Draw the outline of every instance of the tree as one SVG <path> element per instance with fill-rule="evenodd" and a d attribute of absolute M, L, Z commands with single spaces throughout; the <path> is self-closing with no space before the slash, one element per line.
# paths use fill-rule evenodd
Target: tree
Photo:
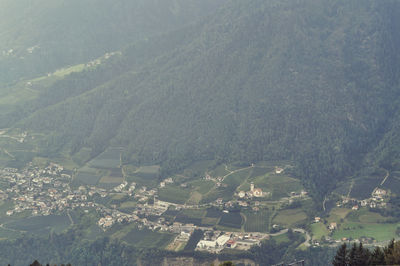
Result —
<path fill-rule="evenodd" d="M 356 265 L 357 259 L 356 261 L 357 252 L 358 252 L 356 243 L 353 243 L 353 245 L 349 253 L 348 258 L 348 265 L 351 266 L 356 266 L 357 264 Z"/>
<path fill-rule="evenodd" d="M 385 261 L 387 265 L 399 265 L 400 263 L 400 241 L 395 242 L 391 241 L 390 248 L 388 248 L 389 253 L 385 254 Z"/>
<path fill-rule="evenodd" d="M 385 255 L 381 248 L 377 247 L 376 247 L 372 253 L 371 256 L 371 264 L 374 265 L 385 265 Z"/>
<path fill-rule="evenodd" d="M 368 249 L 364 249 L 362 243 L 360 243 L 357 249 L 355 263 L 355 265 L 359 266 L 370 265 L 371 255 L 369 250 Z"/>
<path fill-rule="evenodd" d="M 29 266 L 42 266 L 42 264 L 41 264 L 36 260 Z"/>
<path fill-rule="evenodd" d="M 336 254 L 332 263 L 335 266 L 347 266 L 347 255 L 348 257 L 347 251 L 347 247 L 346 243 L 345 243 L 341 245 Z"/>
<path fill-rule="evenodd" d="M 219 265 L 220 266 L 236 266 L 230 261 L 226 261 L 228 262 L 225 262 Z"/>

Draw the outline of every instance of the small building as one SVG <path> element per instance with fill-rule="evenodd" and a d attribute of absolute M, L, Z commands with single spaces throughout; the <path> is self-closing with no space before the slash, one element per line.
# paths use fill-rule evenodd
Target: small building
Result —
<path fill-rule="evenodd" d="M 386 196 L 387 194 L 386 190 L 380 189 L 379 188 L 375 190 L 373 194 L 377 196 Z"/>
<path fill-rule="evenodd" d="M 227 241 L 226 245 L 229 249 L 230 248 L 234 249 L 235 248 L 237 244 L 236 241 L 232 240 L 228 240 L 230 241 Z"/>
<path fill-rule="evenodd" d="M 319 223 L 321 220 L 321 218 L 319 217 L 315 217 L 314 219 L 315 223 Z"/>
<path fill-rule="evenodd" d="M 337 223 L 336 222 L 332 222 L 331 224 L 330 222 L 329 228 L 330 230 L 334 230 L 337 229 Z"/>
<path fill-rule="evenodd" d="M 278 174 L 279 174 L 283 173 L 284 169 L 279 167 L 276 167 L 275 169 L 275 173 Z"/>
<path fill-rule="evenodd" d="M 230 236 L 226 235 L 221 235 L 223 236 L 218 237 L 216 241 L 218 246 L 218 247 L 222 247 L 225 246 L 226 243 L 230 240 Z"/>
<path fill-rule="evenodd" d="M 253 196 L 256 197 L 262 197 L 263 193 L 261 188 L 257 188 L 253 190 Z"/>

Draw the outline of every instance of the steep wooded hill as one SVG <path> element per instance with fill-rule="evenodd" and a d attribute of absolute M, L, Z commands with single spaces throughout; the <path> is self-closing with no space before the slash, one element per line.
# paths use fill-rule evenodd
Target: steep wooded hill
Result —
<path fill-rule="evenodd" d="M 181 0 L 123 0 L 115 1 L 99 0 L 93 1 L 63 0 L 39 0 L 35 1 L 27 0 L 16 1 L 10 0 L 0 0 L 0 7 L 0 77 L 0 84 L 53 71 L 57 68 L 72 64 L 83 63 L 100 56 L 105 53 L 120 49 L 130 43 L 181 27 L 205 16 L 226 2 L 225 0 L 215 1 L 207 0 L 203 1 Z"/>
<path fill-rule="evenodd" d="M 291 159 L 297 163 L 296 172 L 319 196 L 332 189 L 337 181 L 363 166 L 366 154 L 373 152 L 371 164 L 378 162 L 390 145 L 392 137 L 397 139 L 398 110 L 400 66 L 397 49 L 400 45 L 399 23 L 400 7 L 398 1 L 374 1 L 270 0 L 231 1 L 204 20 L 179 30 L 138 43 L 125 49 L 119 57 L 94 70 L 72 75 L 44 90 L 37 99 L 10 113 L 3 120 L 15 126 L 48 133 L 43 152 L 49 154 L 68 149 L 72 155 L 84 147 L 91 148 L 93 157 L 110 145 L 126 146 L 125 162 L 161 163 L 164 171 L 174 171 L 196 160 L 209 159 L 249 162 L 274 159 Z"/>

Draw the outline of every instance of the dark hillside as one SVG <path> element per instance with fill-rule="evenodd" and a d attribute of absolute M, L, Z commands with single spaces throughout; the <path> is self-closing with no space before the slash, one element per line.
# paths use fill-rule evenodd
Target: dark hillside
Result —
<path fill-rule="evenodd" d="M 161 37 L 165 46 L 154 45 L 158 38 L 148 40 L 152 45 L 135 45 L 123 51 L 121 58 L 112 63 L 116 71 L 100 84 L 96 82 L 79 84 L 82 80 L 95 78 L 98 72 L 82 73 L 65 79 L 64 90 L 71 89 L 73 93 L 49 99 L 47 104 L 32 103 L 34 112 L 18 122 L 16 126 L 49 133 L 48 153 L 68 149 L 73 153 L 85 146 L 91 148 L 94 156 L 110 145 L 121 145 L 129 148 L 124 160 L 131 162 L 161 163 L 164 171 L 174 171 L 198 159 L 216 159 L 250 162 L 273 159 L 291 159 L 297 162 L 296 173 L 304 178 L 319 196 L 333 188 L 337 181 L 361 167 L 366 154 L 372 151 L 397 120 L 395 116 L 399 94 L 399 56 L 396 51 L 399 43 L 399 34 L 396 30 L 400 13 L 397 1 L 324 1 L 298 0 L 272 1 L 256 0 L 252 1 L 232 1 L 205 20 L 182 30 Z M 135 55 L 146 55 L 139 58 L 141 65 L 135 65 Z"/>

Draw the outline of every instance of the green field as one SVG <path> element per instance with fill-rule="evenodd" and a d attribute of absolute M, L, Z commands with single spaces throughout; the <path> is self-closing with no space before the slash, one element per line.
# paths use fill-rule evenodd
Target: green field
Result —
<path fill-rule="evenodd" d="M 190 185 L 195 188 L 193 189 L 195 190 L 201 194 L 205 194 L 211 190 L 215 185 L 216 184 L 212 181 L 211 181 L 200 179 L 201 180 L 197 180 L 187 183 Z"/>
<path fill-rule="evenodd" d="M 239 229 L 241 228 L 243 221 L 242 217 L 239 212 L 231 212 L 229 213 L 223 213 L 223 214 L 218 224 L 219 225 L 223 227 Z"/>
<path fill-rule="evenodd" d="M 306 213 L 301 209 L 289 209 L 285 210 L 279 211 L 279 213 L 274 217 L 273 222 L 275 224 L 283 225 L 287 227 L 294 227 L 300 223 L 306 221 L 307 217 Z"/>
<path fill-rule="evenodd" d="M 269 174 L 265 176 L 260 176 L 254 179 L 253 181 L 256 187 L 260 187 L 264 191 L 270 191 L 272 194 L 272 199 L 276 200 L 285 197 L 289 196 L 291 192 L 300 192 L 303 188 L 299 180 L 288 176 L 282 175 Z"/>
<path fill-rule="evenodd" d="M 253 169 L 252 167 L 252 172 L 250 178 L 251 179 L 252 179 L 259 176 L 263 176 L 272 171 L 273 171 L 273 168 L 256 167 L 254 167 Z"/>
<path fill-rule="evenodd" d="M 351 211 L 350 209 L 346 208 L 333 208 L 330 213 L 327 219 L 327 220 L 329 223 L 333 222 L 340 223 L 340 220 L 345 218 Z"/>
<path fill-rule="evenodd" d="M 70 226 L 70 221 L 67 215 L 51 215 L 47 216 L 41 216 L 31 217 L 24 219 L 22 219 L 8 223 L 4 227 L 15 230 L 25 231 L 37 234 L 46 234 L 51 231 L 59 233 L 63 231 Z"/>
<path fill-rule="evenodd" d="M 213 218 L 220 218 L 222 216 L 223 212 L 221 210 L 214 208 L 209 208 L 206 213 L 206 217 Z"/>
<path fill-rule="evenodd" d="M 355 181 L 350 194 L 350 197 L 360 199 L 365 199 L 371 197 L 371 194 L 375 188 L 379 186 L 383 179 L 383 176 L 371 176 L 369 177 L 357 178 Z"/>
<path fill-rule="evenodd" d="M 328 236 L 329 234 L 329 230 L 327 229 L 327 225 L 324 224 L 320 222 L 321 223 L 315 223 L 311 225 L 311 230 L 313 237 L 313 239 L 318 240 L 319 240 L 323 237 L 321 236 Z"/>
<path fill-rule="evenodd" d="M 202 223 L 202 218 L 197 216 L 198 215 L 192 216 L 190 214 L 188 215 L 187 215 L 183 212 L 179 212 L 175 219 L 176 222 L 180 222 L 186 224 L 194 224 L 200 226 Z"/>
<path fill-rule="evenodd" d="M 202 209 L 186 209 L 182 211 L 183 214 L 190 217 L 197 218 L 203 218 L 206 214 L 206 210 Z"/>
<path fill-rule="evenodd" d="M 210 170 L 210 168 L 214 167 L 215 163 L 213 160 L 206 160 L 204 161 L 199 161 L 194 163 L 185 169 L 182 174 L 185 176 L 192 177 L 199 177 L 204 176 L 205 173 Z"/>
<path fill-rule="evenodd" d="M 138 184 L 138 186 L 146 186 L 153 187 L 157 186 L 159 180 L 158 180 L 160 172 L 160 166 L 158 165 L 146 166 L 141 166 L 139 167 L 131 165 L 125 165 L 123 168 L 126 178 L 128 182 L 134 182 Z"/>
<path fill-rule="evenodd" d="M 276 241 L 277 244 L 280 244 L 286 242 L 290 242 L 290 240 L 287 233 L 284 234 L 276 236 L 273 236 L 272 239 Z"/>
<path fill-rule="evenodd" d="M 357 223 L 347 222 L 349 223 L 344 223 L 340 225 L 338 229 L 334 232 L 333 237 L 335 239 L 350 238 L 357 239 L 363 237 L 372 237 L 378 241 L 384 241 L 389 240 L 396 237 L 396 230 L 400 225 L 400 224 L 369 224 Z"/>
<path fill-rule="evenodd" d="M 161 249 L 165 247 L 171 242 L 174 237 L 174 235 L 173 234 L 165 233 L 160 233 L 156 232 L 146 229 L 140 229 L 134 228 L 125 235 L 122 239 L 123 240 L 132 245 L 142 248 L 159 248 Z"/>
<path fill-rule="evenodd" d="M 225 165 L 219 165 L 219 166 L 215 168 L 215 169 L 210 172 L 210 175 L 214 177 L 221 177 L 226 175 L 230 173 L 231 172 L 229 172 L 225 169 Z"/>
<path fill-rule="evenodd" d="M 244 227 L 245 231 L 250 232 L 268 232 L 269 230 L 269 226 L 270 214 L 268 211 L 262 210 L 258 212 L 252 212 L 248 211 L 242 213 L 246 216 L 246 221 Z"/>
<path fill-rule="evenodd" d="M 98 184 L 99 180 L 102 178 L 103 174 L 100 174 L 95 168 L 91 168 L 87 166 L 85 166 L 78 170 L 78 172 L 75 178 L 74 182 L 78 182 L 76 183 L 81 184 L 94 185 Z"/>
<path fill-rule="evenodd" d="M 180 204 L 182 204 L 186 202 L 190 197 L 190 190 L 188 189 L 184 189 L 178 186 L 174 185 L 169 185 L 159 190 L 159 200 L 164 201 Z"/>

